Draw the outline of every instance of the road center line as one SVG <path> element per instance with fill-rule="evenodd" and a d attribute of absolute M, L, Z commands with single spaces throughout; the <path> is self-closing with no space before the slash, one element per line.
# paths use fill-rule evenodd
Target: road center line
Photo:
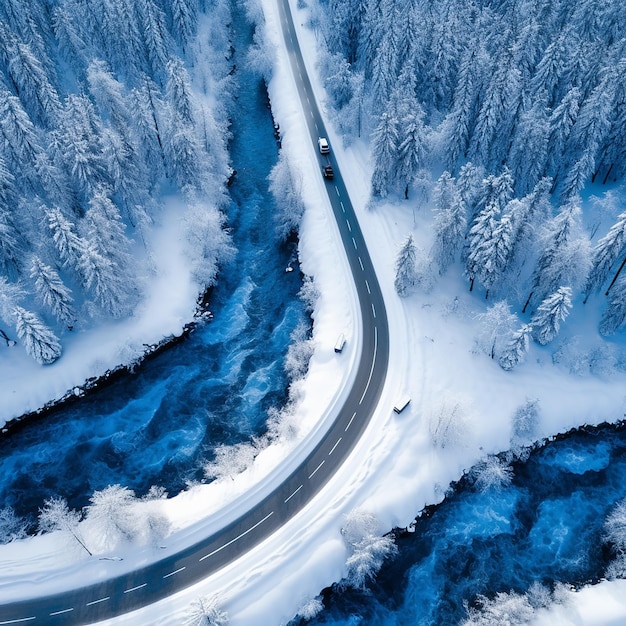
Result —
<path fill-rule="evenodd" d="M 359 256 L 358 258 L 360 266 L 362 271 L 364 271 L 364 267 L 363 264 L 361 257 Z"/>
<path fill-rule="evenodd" d="M 368 389 L 372 378 L 374 366 L 376 361 L 377 351 L 377 327 L 375 327 L 375 340 L 373 358 L 371 367 L 370 372 L 366 386 L 362 396 L 359 402 L 359 406 L 361 404 Z"/>
<path fill-rule="evenodd" d="M 317 472 L 322 466 L 325 462 L 325 460 L 322 460 L 321 462 L 314 471 L 310 474 L 308 478 L 311 479 Z"/>
<path fill-rule="evenodd" d="M 14 624 L 19 623 L 30 621 L 36 619 L 36 616 L 32 616 L 30 617 L 22 618 L 9 620 L 0 622 L 0 625 Z"/>
<path fill-rule="evenodd" d="M 251 532 L 260 525 L 272 516 L 274 512 L 272 511 L 261 520 L 245 531 L 239 535 L 208 554 L 204 556 L 199 559 L 200 562 L 219 552 Z"/>
<path fill-rule="evenodd" d="M 293 497 L 302 489 L 303 485 L 300 485 L 288 498 L 284 500 L 284 503 L 286 503 Z"/>
<path fill-rule="evenodd" d="M 336 184 L 335 187 L 335 189 L 338 197 L 340 197 L 340 193 L 338 188 Z"/>
<path fill-rule="evenodd" d="M 371 290 L 368 282 L 366 278 L 365 283 L 368 293 L 369 294 L 371 295 Z"/>
<path fill-rule="evenodd" d="M 96 600 L 86 603 L 86 606 L 90 606 L 106 601 L 110 599 L 110 596 L 106 596 L 108 597 L 99 598 L 101 599 Z"/>
<path fill-rule="evenodd" d="M 352 239 L 355 250 L 357 249 L 357 244 L 353 236 Z"/>
<path fill-rule="evenodd" d="M 373 313 L 373 317 L 376 318 L 376 313 L 375 308 L 373 303 L 371 303 L 372 313 Z"/>
<path fill-rule="evenodd" d="M 124 595 L 125 594 L 138 590 L 147 586 L 147 583 L 143 583 L 143 584 L 128 589 L 124 591 Z"/>
<path fill-rule="evenodd" d="M 347 226 L 350 232 L 352 232 L 351 226 L 349 220 L 346 220 Z"/>
<path fill-rule="evenodd" d="M 351 418 L 345 429 L 345 431 L 347 431 L 356 416 L 356 411 Z"/>
<path fill-rule="evenodd" d="M 75 609 L 72 607 L 70 608 L 69 608 L 53 612 L 52 612 L 48 615 L 53 616 L 64 614 L 72 611 Z"/>
<path fill-rule="evenodd" d="M 340 201 L 341 209 L 342 207 L 342 212 L 346 213 L 345 212 L 345 208 L 344 205 L 342 201 Z"/>
<path fill-rule="evenodd" d="M 184 566 L 167 574 L 163 576 L 163 579 L 170 577 L 186 569 L 186 566 Z"/>
<path fill-rule="evenodd" d="M 331 455 L 339 444 L 342 439 L 342 437 L 339 437 L 339 438 L 332 448 L 329 453 L 329 457 Z"/>

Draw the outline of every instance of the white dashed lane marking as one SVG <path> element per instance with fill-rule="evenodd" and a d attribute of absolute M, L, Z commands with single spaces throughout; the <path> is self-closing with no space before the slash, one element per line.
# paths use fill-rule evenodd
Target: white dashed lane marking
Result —
<path fill-rule="evenodd" d="M 317 467 L 309 476 L 309 479 L 311 479 L 317 472 L 322 466 L 325 462 L 325 460 L 323 460 Z"/>

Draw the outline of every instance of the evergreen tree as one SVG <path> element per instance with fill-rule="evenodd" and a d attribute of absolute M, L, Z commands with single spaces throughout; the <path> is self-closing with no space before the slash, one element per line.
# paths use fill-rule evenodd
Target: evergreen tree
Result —
<path fill-rule="evenodd" d="M 602 317 L 599 328 L 601 334 L 606 336 L 613 334 L 619 329 L 624 326 L 626 319 L 626 276 L 621 276 L 615 283 L 610 293 L 608 305 Z"/>
<path fill-rule="evenodd" d="M 522 363 L 529 348 L 531 334 L 533 329 L 530 324 L 523 324 L 518 330 L 514 332 L 510 341 L 503 351 L 498 361 L 503 370 L 509 371 L 521 363 Z"/>
<path fill-rule="evenodd" d="M 173 114 L 183 122 L 187 124 L 193 124 L 194 120 L 194 110 L 191 86 L 188 74 L 182 62 L 179 58 L 171 58 L 167 64 L 166 100 L 170 107 Z"/>
<path fill-rule="evenodd" d="M 448 172 L 444 172 L 438 180 L 434 193 L 434 223 L 435 239 L 433 244 L 432 255 L 439 268 L 439 272 L 443 274 L 455 259 L 462 245 L 467 227 L 466 208 L 455 182 Z"/>
<path fill-rule="evenodd" d="M 578 116 L 579 106 L 581 95 L 580 91 L 577 87 L 573 87 L 564 97 L 552 113 L 549 120 L 548 149 L 548 158 L 546 171 L 551 176 L 556 177 L 561 169 L 564 157 L 569 158 L 566 154 L 566 149 L 572 129 Z"/>
<path fill-rule="evenodd" d="M 405 198 L 408 199 L 408 191 L 418 172 L 424 165 L 426 153 L 426 141 L 425 137 L 426 131 L 423 121 L 423 112 L 417 104 L 415 110 L 403 118 L 400 133 L 401 139 L 398 149 L 398 177 L 404 186 L 405 192 Z"/>
<path fill-rule="evenodd" d="M 607 234 L 598 241 L 593 251 L 592 263 L 585 289 L 585 298 L 584 302 L 586 302 L 591 292 L 595 289 L 607 279 L 609 273 L 618 259 L 626 249 L 626 212 L 622 212 L 618 217 L 616 223 L 612 226 Z"/>
<path fill-rule="evenodd" d="M 452 110 L 447 115 L 443 125 L 443 144 L 445 151 L 445 161 L 449 170 L 455 170 L 461 158 L 466 157 L 470 141 L 471 133 L 474 123 L 478 101 L 479 88 L 482 84 L 482 77 L 483 69 L 487 64 L 485 52 L 477 44 L 468 49 L 460 64 L 458 81 L 454 93 Z"/>
<path fill-rule="evenodd" d="M 568 287 L 561 287 L 555 293 L 543 300 L 532 317 L 530 323 L 533 329 L 533 333 L 536 339 L 541 345 L 545 345 L 554 339 L 558 332 L 560 327 L 560 323 L 566 319 L 572 307 L 571 297 L 573 291 Z"/>
<path fill-rule="evenodd" d="M 402 297 L 408 296 L 415 285 L 417 280 L 416 271 L 416 258 L 417 252 L 414 240 L 412 234 L 409 235 L 402 246 L 398 254 L 395 265 L 395 278 L 394 285 L 397 293 Z"/>
<path fill-rule="evenodd" d="M 584 283 L 588 274 L 590 263 L 590 248 L 589 239 L 582 229 L 580 204 L 577 200 L 573 200 L 562 207 L 558 215 L 550 221 L 543 237 L 543 248 L 533 273 L 531 290 L 523 309 L 524 313 L 532 300 L 542 300 L 548 295 L 555 292 L 561 286 L 577 287 Z"/>
<path fill-rule="evenodd" d="M 136 299 L 136 294 L 133 290 L 132 281 L 130 284 L 127 272 L 121 272 L 120 268 L 108 258 L 99 253 L 99 245 L 92 240 L 86 240 L 84 244 L 78 261 L 77 268 L 81 276 L 84 287 L 93 295 L 97 304 L 105 314 L 115 317 L 122 317 L 131 311 Z"/>
<path fill-rule="evenodd" d="M 59 321 L 69 326 L 73 325 L 75 318 L 75 314 L 72 304 L 73 300 L 70 289 L 64 285 L 58 273 L 51 267 L 43 263 L 39 257 L 35 256 L 32 261 L 30 275 L 34 282 L 37 296 L 41 301 Z"/>
<path fill-rule="evenodd" d="M 518 107 L 521 95 L 521 78 L 520 73 L 514 63 L 510 50 L 503 50 L 494 63 L 492 70 L 492 76 L 486 89 L 485 96 L 479 111 L 470 146 L 470 155 L 474 161 L 489 167 L 501 162 L 508 152 L 511 131 Z"/>
<path fill-rule="evenodd" d="M 61 355 L 61 345 L 55 334 L 33 313 L 19 306 L 15 306 L 13 313 L 15 317 L 15 325 L 18 337 L 23 342 L 26 352 L 36 361 L 41 365 L 50 364 L 57 360 Z"/>
<path fill-rule="evenodd" d="M 181 46 L 184 52 L 187 48 L 189 43 L 195 34 L 197 27 L 197 0 L 171 0 L 172 23 L 174 35 Z"/>
<path fill-rule="evenodd" d="M 561 32 L 548 46 L 545 51 L 542 58 L 537 66 L 536 71 L 531 81 L 530 86 L 531 93 L 538 93 L 544 90 L 548 96 L 547 106 L 552 107 L 554 104 L 558 86 L 561 80 L 565 69 L 566 47 L 566 34 Z"/>
<path fill-rule="evenodd" d="M 170 55 L 169 51 L 171 47 L 171 39 L 165 23 L 165 14 L 157 5 L 153 0 L 136 0 L 135 6 L 139 17 L 140 28 L 139 29 L 153 75 L 160 76 L 165 66 Z"/>
<path fill-rule="evenodd" d="M 61 260 L 65 266 L 69 266 L 75 268 L 84 246 L 82 241 L 76 232 L 75 225 L 66 218 L 57 207 L 46 212 L 48 223 L 48 227 L 52 234 L 54 245 Z"/>
<path fill-rule="evenodd" d="M 374 170 L 372 176 L 372 192 L 374 196 L 385 197 L 393 180 L 396 171 L 398 155 L 398 143 L 399 139 L 397 125 L 397 119 L 387 112 L 381 114 L 378 125 L 372 134 L 371 150 L 374 163 Z"/>
<path fill-rule="evenodd" d="M 545 102 L 542 98 L 538 98 L 530 109 L 522 113 L 516 128 L 507 162 L 516 184 L 516 190 L 520 196 L 529 193 L 544 172 L 547 155 L 549 123 Z"/>
<path fill-rule="evenodd" d="M 32 178 L 32 169 L 36 156 L 41 150 L 37 140 L 35 127 L 17 98 L 0 86 L 0 148 L 8 160 L 11 168 L 15 171 L 22 171 Z"/>

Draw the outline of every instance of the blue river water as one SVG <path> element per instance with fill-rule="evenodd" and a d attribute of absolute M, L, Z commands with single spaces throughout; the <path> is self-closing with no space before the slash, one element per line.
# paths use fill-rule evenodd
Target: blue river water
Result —
<path fill-rule="evenodd" d="M 301 624 L 344 626 L 366 625 L 395 626 L 400 625 L 427 626 L 460 624 L 467 616 L 464 603 L 473 606 L 479 593 L 492 599 L 498 592 L 525 594 L 535 582 L 552 591 L 555 581 L 575 585 L 596 581 L 603 576 L 612 554 L 603 541 L 603 525 L 615 504 L 626 497 L 626 432 L 623 428 L 605 427 L 597 430 L 585 430 L 548 444 L 532 453 L 527 461 L 512 463 L 513 477 L 510 485 L 481 492 L 475 487 L 471 472 L 455 486 L 440 505 L 428 510 L 419 518 L 414 532 L 397 538 L 398 555 L 387 560 L 365 592 L 335 586 L 323 591 L 324 610 L 309 622 L 293 620 L 290 626 Z"/>
<path fill-rule="evenodd" d="M 239 92 L 233 108 L 230 151 L 232 166 L 237 172 L 229 189 L 232 201 L 228 211 L 228 222 L 238 254 L 221 271 L 209 302 L 214 319 L 191 334 L 185 341 L 144 362 L 135 375 L 131 374 L 73 404 L 32 423 L 2 441 L 0 448 L 0 507 L 12 506 L 17 514 L 34 522 L 45 498 L 64 495 L 72 509 L 84 507 L 93 491 L 120 482 L 142 495 L 153 485 L 162 486 L 173 496 L 190 482 L 202 479 L 202 462 L 210 460 L 216 445 L 241 442 L 265 431 L 268 408 L 284 406 L 289 383 L 282 367 L 292 331 L 300 324 L 311 326 L 303 304 L 296 296 L 302 284 L 299 271 L 285 272 L 286 267 L 294 261 L 295 243 L 279 244 L 274 232 L 275 201 L 269 191 L 267 178 L 279 155 L 264 84 L 246 68 L 245 57 L 253 32 L 241 15 L 234 15 L 233 30 Z"/>

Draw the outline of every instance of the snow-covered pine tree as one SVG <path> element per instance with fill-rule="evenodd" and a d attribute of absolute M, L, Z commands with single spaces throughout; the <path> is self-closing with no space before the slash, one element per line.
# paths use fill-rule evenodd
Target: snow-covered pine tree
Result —
<path fill-rule="evenodd" d="M 584 303 L 586 302 L 592 291 L 604 282 L 607 278 L 616 261 L 623 255 L 626 249 L 626 211 L 619 215 L 615 224 L 611 227 L 606 235 L 600 239 L 594 248 L 591 268 L 584 291 L 585 295 Z"/>
<path fill-rule="evenodd" d="M 417 252 L 414 240 L 412 234 L 409 234 L 399 251 L 395 265 L 395 278 L 394 285 L 397 293 L 402 297 L 408 296 L 416 283 L 417 278 L 416 271 L 416 260 Z"/>
<path fill-rule="evenodd" d="M 558 333 L 560 327 L 560 323 L 566 319 L 572 307 L 572 290 L 568 287 L 560 287 L 556 292 L 543 300 L 530 320 L 530 324 L 533 328 L 533 334 L 535 338 L 541 345 L 545 345 L 553 340 Z"/>
<path fill-rule="evenodd" d="M 16 331 L 19 338 L 23 343 L 26 351 L 31 357 L 41 365 L 50 364 L 57 360 L 61 355 L 62 351 L 60 342 L 52 330 L 45 325 L 37 315 L 17 305 L 13 311 Z"/>
<path fill-rule="evenodd" d="M 579 104 L 582 97 L 580 90 L 576 87 L 572 87 L 553 111 L 549 119 L 549 130 L 547 146 L 548 152 L 546 171 L 548 175 L 554 178 L 558 176 L 564 165 L 564 160 L 567 162 L 572 157 L 566 153 L 566 149 L 572 129 L 578 116 Z"/>
<path fill-rule="evenodd" d="M 512 179 L 506 167 L 504 172 L 499 176 L 489 176 L 484 182 L 483 193 L 478 205 L 482 207 L 477 214 L 468 234 L 468 240 L 465 273 L 470 281 L 471 292 L 477 277 L 486 289 L 488 294 L 489 289 L 503 272 L 512 249 L 512 226 L 508 217 L 503 223 L 500 217 L 502 211 L 512 194 Z"/>
<path fill-rule="evenodd" d="M 505 48 L 494 61 L 491 77 L 486 89 L 484 98 L 478 114 L 470 146 L 470 155 L 473 161 L 489 168 L 503 161 L 509 149 L 511 132 L 519 104 L 522 89 L 520 72 L 516 66 L 510 49 Z"/>
<path fill-rule="evenodd" d="M 467 227 L 466 206 L 462 199 L 454 178 L 446 171 L 440 177 L 435 187 L 434 194 L 434 240 L 431 255 L 438 266 L 440 274 L 443 274 L 455 259 L 462 246 Z"/>
<path fill-rule="evenodd" d="M 386 197 L 396 173 L 398 154 L 398 146 L 399 140 L 397 119 L 390 113 L 386 111 L 381 114 L 378 125 L 372 134 L 371 148 L 374 165 L 374 170 L 372 176 L 372 192 L 374 196 L 382 198 Z"/>
<path fill-rule="evenodd" d="M 84 244 L 76 232 L 75 225 L 68 219 L 63 214 L 59 208 L 54 208 L 45 212 L 48 222 L 48 227 L 51 232 L 54 245 L 61 261 L 64 265 L 75 269 L 77 262 L 81 255 Z"/>
<path fill-rule="evenodd" d="M 194 108 L 192 92 L 189 76 L 182 61 L 176 57 L 172 57 L 167 64 L 167 78 L 165 96 L 166 94 L 166 101 L 169 105 L 173 114 L 186 124 L 193 124 L 194 120 Z"/>
<path fill-rule="evenodd" d="M 195 34 L 197 29 L 198 13 L 198 4 L 197 0 L 171 0 L 172 30 L 176 39 L 181 46 L 184 53 L 187 48 L 189 43 Z"/>
<path fill-rule="evenodd" d="M 136 292 L 133 285 L 128 279 L 127 272 L 121 272 L 119 267 L 111 260 L 100 253 L 98 244 L 90 239 L 84 241 L 77 267 L 81 277 L 83 285 L 95 298 L 96 303 L 106 314 L 115 317 L 121 317 L 129 313 L 136 300 Z"/>
<path fill-rule="evenodd" d="M 582 212 L 579 199 L 575 198 L 563 206 L 558 214 L 548 223 L 543 238 L 542 251 L 535 267 L 531 280 L 531 287 L 529 295 L 523 308 L 524 313 L 532 301 L 541 301 L 550 294 L 555 292 L 560 286 L 567 285 L 576 290 L 586 281 L 591 261 L 591 254 L 589 238 L 582 228 L 581 219 Z"/>
<path fill-rule="evenodd" d="M 424 167 L 426 154 L 426 130 L 423 120 L 423 111 L 416 102 L 413 110 L 402 119 L 402 124 L 400 125 L 399 134 L 400 143 L 398 147 L 398 177 L 401 183 L 404 187 L 405 198 L 408 199 L 409 186 L 413 183 L 419 170 Z"/>
<path fill-rule="evenodd" d="M 503 370 L 509 371 L 521 363 L 524 359 L 529 348 L 530 342 L 530 337 L 532 333 L 532 326 L 529 324 L 523 324 L 518 330 L 514 332 L 510 341 L 503 351 L 498 361 Z"/>
<path fill-rule="evenodd" d="M 567 38 L 567 33 L 560 33 L 548 46 L 545 50 L 541 59 L 538 64 L 534 75 L 531 80 L 530 87 L 531 93 L 538 93 L 545 90 L 547 97 L 546 105 L 553 108 L 558 87 L 565 69 L 565 61 L 567 50 L 566 42 Z"/>
<path fill-rule="evenodd" d="M 31 180 L 35 177 L 33 168 L 36 157 L 42 150 L 38 142 L 35 128 L 33 124 L 18 98 L 14 96 L 7 90 L 0 86 L 0 147 L 12 171 L 18 171 Z"/>
<path fill-rule="evenodd" d="M 135 9 L 138 13 L 140 26 L 139 30 L 153 76 L 161 76 L 169 58 L 169 51 L 172 47 L 171 37 L 167 29 L 165 15 L 159 6 L 152 0 L 135 0 Z"/>
<path fill-rule="evenodd" d="M 604 313 L 599 326 L 600 333 L 605 336 L 613 334 L 619 329 L 624 326 L 626 319 L 626 276 L 621 276 L 615 283 L 610 293 L 607 307 Z"/>
<path fill-rule="evenodd" d="M 538 181 L 544 171 L 547 155 L 547 146 L 549 126 L 548 111 L 545 105 L 545 98 L 538 97 L 530 109 L 522 112 L 516 127 L 508 157 L 507 162 L 515 182 L 517 194 L 521 196 L 530 192 Z"/>
<path fill-rule="evenodd" d="M 442 145 L 445 152 L 445 162 L 448 168 L 454 172 L 461 158 L 467 156 L 471 132 L 475 120 L 479 89 L 482 83 L 482 72 L 486 64 L 487 57 L 477 41 L 466 52 L 461 61 L 458 77 L 453 99 L 453 107 L 444 120 Z"/>
<path fill-rule="evenodd" d="M 155 177 L 161 176 L 163 171 L 164 163 L 163 133 L 162 129 L 164 125 L 159 119 L 160 114 L 164 109 L 163 103 L 160 98 L 158 88 L 149 77 L 144 76 L 140 86 L 132 90 L 132 115 L 133 129 L 138 139 L 138 143 L 146 168 L 155 173 Z"/>
<path fill-rule="evenodd" d="M 18 36 L 13 36 L 8 52 L 8 74 L 11 82 L 25 109 L 33 120 L 44 125 L 51 125 L 61 106 L 58 94 L 50 80 L 54 75 L 50 62 L 45 64 L 40 61 L 42 53 L 47 56 L 41 48 L 35 53 L 29 43 L 20 40 Z"/>
<path fill-rule="evenodd" d="M 32 260 L 30 275 L 34 282 L 36 292 L 37 296 L 40 300 L 59 321 L 69 326 L 73 325 L 76 316 L 72 305 L 73 301 L 70 289 L 64 285 L 58 273 L 51 267 L 43 263 L 39 257 L 35 256 Z"/>

